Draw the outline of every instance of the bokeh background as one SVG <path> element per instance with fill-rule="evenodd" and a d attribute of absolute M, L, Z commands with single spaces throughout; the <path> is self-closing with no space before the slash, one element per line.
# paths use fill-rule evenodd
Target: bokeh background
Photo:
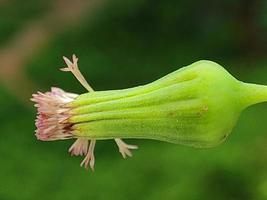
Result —
<path fill-rule="evenodd" d="M 201 1 L 177 0 L 156 1 L 152 0 L 132 0 L 128 1 L 114 0 L 26 0 L 0 0 L 0 200 L 59 199 L 107 199 L 128 200 L 144 199 L 148 200 L 165 199 L 206 200 L 267 199 L 267 104 L 262 104 L 249 108 L 243 113 L 228 140 L 217 148 L 201 150 L 161 142 L 144 140 L 131 140 L 127 142 L 139 145 L 139 149 L 134 152 L 134 157 L 125 160 L 121 158 L 114 141 L 98 141 L 95 152 L 96 160 L 96 169 L 94 173 L 79 166 L 82 157 L 72 157 L 66 152 L 73 141 L 40 142 L 35 139 L 34 132 L 35 109 L 29 100 L 32 92 L 49 90 L 51 86 L 57 86 L 71 92 L 80 93 L 86 92 L 70 73 L 59 72 L 58 68 L 64 66 L 62 55 L 70 57 L 74 52 L 79 58 L 80 69 L 95 90 L 120 89 L 145 84 L 179 68 L 201 59 L 208 59 L 218 62 L 239 79 L 248 82 L 267 84 L 267 0 L 205 0 Z"/>

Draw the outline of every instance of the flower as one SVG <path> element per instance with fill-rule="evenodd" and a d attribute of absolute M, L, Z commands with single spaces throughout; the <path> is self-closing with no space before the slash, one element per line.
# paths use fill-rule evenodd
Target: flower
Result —
<path fill-rule="evenodd" d="M 235 78 L 220 65 L 211 61 L 199 61 L 178 70 L 164 77 L 146 85 L 126 89 L 95 92 L 85 80 L 78 68 L 78 58 L 73 54 L 73 62 L 64 57 L 67 67 L 61 70 L 71 72 L 89 92 L 79 95 L 66 92 L 58 88 L 52 88 L 50 92 L 34 94 L 32 99 L 36 104 L 38 111 L 36 124 L 37 128 L 36 135 L 38 139 L 46 141 L 78 138 L 68 151 L 73 155 L 85 155 L 84 159 L 80 165 L 94 169 L 95 158 L 94 151 L 96 140 L 114 139 L 123 157 L 131 156 L 131 148 L 136 150 L 137 146 L 127 144 L 119 138 L 129 138 L 152 139 L 199 148 L 215 147 L 225 141 L 227 137 L 231 132 L 242 111 L 249 106 L 258 103 L 267 101 L 267 86 L 241 82 Z"/>

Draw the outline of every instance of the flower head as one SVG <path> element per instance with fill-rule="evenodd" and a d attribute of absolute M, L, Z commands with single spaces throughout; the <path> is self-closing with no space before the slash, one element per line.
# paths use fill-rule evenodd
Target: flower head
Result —
<path fill-rule="evenodd" d="M 87 93 L 79 95 L 65 92 L 58 88 L 53 88 L 50 92 L 34 94 L 32 99 L 36 104 L 38 111 L 36 123 L 37 128 L 36 135 L 38 139 L 46 141 L 76 138 L 76 140 L 69 150 L 72 155 L 81 155 L 86 156 L 80 165 L 94 169 L 95 158 L 94 151 L 96 140 L 114 139 L 123 157 L 132 156 L 130 149 L 136 149 L 136 146 L 127 144 L 119 138 L 135 138 L 152 139 L 175 143 L 200 148 L 213 147 L 223 142 L 231 132 L 241 112 L 247 107 L 254 104 L 267 101 L 267 86 L 245 83 L 237 80 L 220 65 L 210 61 L 199 61 L 176 71 L 152 83 L 143 86 L 127 89 L 108 91 L 94 91 L 82 75 L 78 68 L 78 58 L 74 55 L 71 61 L 64 56 L 67 67 L 61 69 L 72 73 L 87 90 Z"/>

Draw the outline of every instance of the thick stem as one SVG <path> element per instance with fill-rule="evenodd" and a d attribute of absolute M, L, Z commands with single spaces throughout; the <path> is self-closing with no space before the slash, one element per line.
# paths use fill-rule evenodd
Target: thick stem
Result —
<path fill-rule="evenodd" d="M 263 85 L 254 84 L 248 83 L 242 83 L 242 89 L 241 93 L 242 97 L 242 102 L 243 106 L 247 107 L 258 103 L 266 102 L 267 100 L 267 86 Z"/>

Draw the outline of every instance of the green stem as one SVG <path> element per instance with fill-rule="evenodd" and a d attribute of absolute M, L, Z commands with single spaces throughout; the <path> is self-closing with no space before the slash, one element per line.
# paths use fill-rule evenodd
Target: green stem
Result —
<path fill-rule="evenodd" d="M 242 83 L 242 94 L 241 92 L 242 98 L 242 104 L 246 107 L 259 103 L 266 102 L 267 100 L 267 86 L 265 85 L 254 84 L 248 83 Z"/>

